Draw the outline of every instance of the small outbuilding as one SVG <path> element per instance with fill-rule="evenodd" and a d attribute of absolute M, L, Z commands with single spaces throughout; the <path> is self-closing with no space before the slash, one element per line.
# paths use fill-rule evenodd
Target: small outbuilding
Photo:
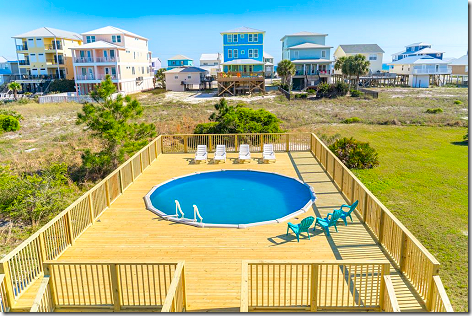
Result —
<path fill-rule="evenodd" d="M 204 69 L 197 67 L 181 67 L 179 68 L 174 68 L 165 72 L 166 90 L 171 91 L 179 91 L 181 92 L 191 90 L 200 90 L 205 89 L 206 84 L 211 82 L 208 71 Z"/>

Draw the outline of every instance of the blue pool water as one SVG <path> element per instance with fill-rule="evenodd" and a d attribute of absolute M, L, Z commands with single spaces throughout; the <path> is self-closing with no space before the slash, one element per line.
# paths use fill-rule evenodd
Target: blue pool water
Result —
<path fill-rule="evenodd" d="M 246 224 L 278 219 L 286 216 L 303 208 L 310 201 L 315 198 L 308 186 L 294 179 L 271 173 L 243 170 L 227 170 L 223 171 L 199 173 L 175 179 L 156 188 L 149 198 L 154 208 L 168 215 L 176 214 L 175 200 L 179 201 L 186 218 L 193 219 L 193 204 L 197 205 L 204 223 L 219 224 Z"/>

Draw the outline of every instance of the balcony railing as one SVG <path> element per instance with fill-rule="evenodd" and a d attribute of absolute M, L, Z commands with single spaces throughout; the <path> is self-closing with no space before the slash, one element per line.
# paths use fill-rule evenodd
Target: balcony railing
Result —
<path fill-rule="evenodd" d="M 333 71 L 331 70 L 318 70 L 313 72 L 311 71 L 297 70 L 295 75 L 306 75 L 310 76 L 319 75 L 329 75 L 333 73 Z"/>
<path fill-rule="evenodd" d="M 218 77 L 221 78 L 264 78 L 264 72 L 218 72 Z"/>
<path fill-rule="evenodd" d="M 76 78 L 77 76 L 76 80 L 103 80 L 105 79 L 107 75 L 105 74 L 96 74 L 98 75 L 92 74 L 89 74 L 85 75 L 77 75 Z M 111 79 L 114 80 L 119 80 L 120 78 L 121 77 L 117 74 L 110 74 Z"/>
<path fill-rule="evenodd" d="M 47 80 L 56 79 L 60 79 L 58 75 L 16 75 L 12 77 L 15 79 L 13 80 Z M 64 76 L 61 76 L 61 78 L 64 78 Z"/>
<path fill-rule="evenodd" d="M 47 59 L 46 62 L 48 65 L 62 65 L 64 64 L 64 60 L 61 60 L 61 59 L 58 61 L 57 61 L 53 59 Z"/>
<path fill-rule="evenodd" d="M 45 49 L 48 50 L 61 50 L 63 49 L 62 44 L 54 45 L 56 44 L 48 44 L 50 45 L 45 45 Z"/>
<path fill-rule="evenodd" d="M 116 57 L 94 57 L 96 58 L 90 57 L 76 57 L 74 60 L 75 63 L 112 63 L 117 62 L 120 60 Z"/>
<path fill-rule="evenodd" d="M 20 60 L 19 63 L 19 65 L 30 65 L 30 64 L 29 60 Z"/>
<path fill-rule="evenodd" d="M 16 49 L 17 51 L 21 51 L 28 50 L 28 48 L 27 44 L 22 44 L 24 45 L 16 45 Z"/>
<path fill-rule="evenodd" d="M 452 72 L 452 70 L 447 68 L 448 67 L 444 67 L 442 68 L 434 69 L 436 68 L 417 69 L 413 69 L 413 74 L 451 74 Z"/>

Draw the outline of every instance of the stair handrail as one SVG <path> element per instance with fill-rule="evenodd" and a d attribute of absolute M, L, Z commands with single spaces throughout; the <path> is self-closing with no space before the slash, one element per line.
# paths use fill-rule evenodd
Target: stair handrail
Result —
<path fill-rule="evenodd" d="M 199 212 L 198 207 L 195 205 L 193 205 L 194 211 L 194 221 L 197 222 L 197 216 L 199 217 L 200 221 L 201 224 L 203 219 Z"/>

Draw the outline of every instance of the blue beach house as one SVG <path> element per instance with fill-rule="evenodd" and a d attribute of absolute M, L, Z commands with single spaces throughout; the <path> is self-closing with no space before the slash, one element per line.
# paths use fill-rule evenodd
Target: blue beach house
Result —
<path fill-rule="evenodd" d="M 168 60 L 168 65 L 167 69 L 169 70 L 180 67 L 189 67 L 193 66 L 193 59 L 183 55 L 176 55 L 169 59 Z"/>
<path fill-rule="evenodd" d="M 444 52 L 438 51 L 431 48 L 432 45 L 427 43 L 422 42 L 418 42 L 405 46 L 405 50 L 394 54 L 392 54 L 392 62 L 397 61 L 407 57 L 418 56 L 430 56 L 430 57 L 442 60 Z"/>
<path fill-rule="evenodd" d="M 244 74 L 264 71 L 263 48 L 264 38 L 265 31 L 255 29 L 246 27 L 241 27 L 221 33 L 223 37 L 223 72 L 236 72 Z"/>

